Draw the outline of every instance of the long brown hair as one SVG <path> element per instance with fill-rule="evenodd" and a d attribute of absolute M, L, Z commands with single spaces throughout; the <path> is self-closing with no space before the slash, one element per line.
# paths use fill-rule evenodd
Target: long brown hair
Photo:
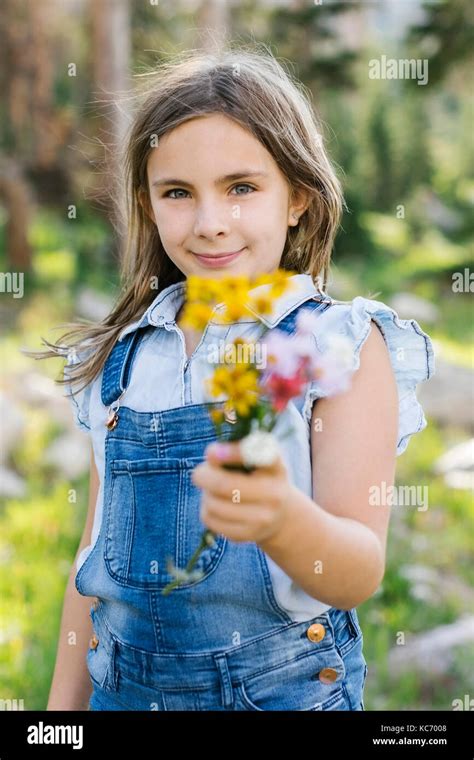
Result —
<path fill-rule="evenodd" d="M 292 192 L 305 191 L 310 202 L 296 227 L 289 226 L 280 264 L 281 268 L 309 274 L 324 288 L 328 278 L 330 258 L 344 203 L 341 186 L 324 148 L 321 122 L 310 101 L 311 93 L 265 46 L 226 43 L 225 47 L 214 52 L 186 51 L 160 64 L 158 69 L 138 76 L 142 85 L 137 90 L 138 105 L 123 151 L 123 176 L 115 178 L 116 199 L 126 220 L 126 244 L 121 270 L 121 293 L 111 313 L 99 324 L 72 322 L 60 326 L 71 328 L 55 344 L 41 338 L 49 350 L 40 352 L 23 351 L 34 358 L 46 358 L 59 355 L 75 356 L 77 362 L 68 370 L 68 378 L 56 380 L 60 384 L 84 381 L 81 391 L 97 376 L 123 328 L 140 317 L 159 292 L 172 284 L 185 279 L 184 275 L 168 257 L 162 245 L 157 227 L 148 216 L 141 202 L 149 202 L 147 163 L 151 152 L 161 137 L 180 124 L 197 117 L 217 113 L 224 114 L 251 132 L 268 150 L 287 179 Z M 85 354 L 77 361 L 83 349 Z"/>

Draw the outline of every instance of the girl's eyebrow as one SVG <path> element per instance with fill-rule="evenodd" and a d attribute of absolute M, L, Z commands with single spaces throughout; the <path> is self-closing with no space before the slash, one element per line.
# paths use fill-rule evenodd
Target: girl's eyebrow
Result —
<path fill-rule="evenodd" d="M 221 185 L 233 181 L 245 178 L 256 177 L 267 178 L 269 173 L 258 171 L 242 171 L 223 176 L 215 180 L 215 185 Z M 179 185 L 184 187 L 193 188 L 192 184 L 180 179 L 174 178 L 166 178 L 153 181 L 152 187 L 157 187 L 165 185 Z"/>

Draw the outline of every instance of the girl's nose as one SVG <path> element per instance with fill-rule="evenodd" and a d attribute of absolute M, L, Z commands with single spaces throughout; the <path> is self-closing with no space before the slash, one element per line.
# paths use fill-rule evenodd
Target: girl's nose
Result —
<path fill-rule="evenodd" d="M 213 207 L 202 208 L 197 211 L 194 224 L 194 233 L 197 237 L 202 236 L 209 238 L 213 238 L 222 233 L 226 234 L 230 231 L 231 209 L 222 209 L 212 206 Z"/>

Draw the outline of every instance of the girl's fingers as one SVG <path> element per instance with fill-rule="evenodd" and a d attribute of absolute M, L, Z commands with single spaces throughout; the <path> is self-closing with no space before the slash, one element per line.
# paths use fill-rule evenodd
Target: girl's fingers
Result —
<path fill-rule="evenodd" d="M 210 459 L 198 465 L 193 469 L 191 477 L 193 484 L 216 497 L 232 503 L 232 499 L 239 498 L 241 502 L 268 504 L 279 500 L 284 488 L 285 481 L 274 473 L 264 472 L 262 467 L 249 474 L 235 470 L 230 470 L 214 463 Z"/>
<path fill-rule="evenodd" d="M 244 462 L 239 441 L 232 442 L 222 442 L 214 443 L 207 447 L 206 452 L 206 456 L 210 463 L 217 465 L 221 465 L 224 463 L 234 463 L 243 464 Z M 280 455 L 271 465 L 256 467 L 256 473 L 260 470 L 266 473 L 273 473 L 286 472 L 286 467 Z"/>
<path fill-rule="evenodd" d="M 207 447 L 206 452 L 206 457 L 214 464 L 220 465 L 224 463 L 239 463 L 243 464 L 242 455 L 240 449 L 240 445 L 238 441 L 233 442 L 224 442 L 214 443 Z"/>
<path fill-rule="evenodd" d="M 210 515 L 213 519 L 220 520 L 224 523 L 233 524 L 249 524 L 256 525 L 268 518 L 268 509 L 264 509 L 261 504 L 257 504 L 246 502 L 238 503 L 234 503 L 217 498 L 207 494 L 204 504 L 204 511 Z"/>

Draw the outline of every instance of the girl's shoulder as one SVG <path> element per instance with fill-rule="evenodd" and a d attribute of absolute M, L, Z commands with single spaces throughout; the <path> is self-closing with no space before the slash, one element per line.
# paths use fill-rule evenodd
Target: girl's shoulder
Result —
<path fill-rule="evenodd" d="M 321 330 L 317 330 L 316 339 L 320 342 L 328 333 L 330 328 L 337 332 L 345 335 L 352 342 L 356 363 L 358 369 L 360 351 L 370 332 L 372 320 L 378 325 L 393 359 L 401 363 L 400 367 L 418 369 L 423 376 L 419 379 L 428 379 L 434 372 L 434 348 L 430 337 L 414 318 L 402 319 L 394 309 L 381 301 L 358 296 L 348 301 L 340 301 L 326 295 L 324 299 L 327 305 L 320 317 Z"/>
<path fill-rule="evenodd" d="M 373 322 L 377 325 L 386 343 L 398 389 L 399 401 L 399 435 L 397 455 L 401 454 L 406 449 L 411 435 L 424 429 L 427 424 L 422 407 L 416 396 L 416 389 L 419 384 L 428 380 L 435 372 L 434 348 L 430 336 L 423 330 L 415 319 L 402 319 L 393 308 L 381 301 L 358 296 L 348 301 L 335 300 L 326 294 L 320 294 L 316 300 L 324 301 L 325 305 L 314 325 L 314 336 L 318 349 L 323 352 L 329 345 L 332 335 L 343 335 L 351 346 L 352 368 L 355 372 L 359 367 L 361 350 L 370 333 Z M 315 380 L 311 384 L 304 408 L 305 416 L 311 415 L 312 400 L 326 395 Z"/>
<path fill-rule="evenodd" d="M 71 382 L 70 371 L 72 367 L 85 361 L 95 349 L 92 347 L 80 350 L 74 349 L 69 352 L 63 370 L 63 376 L 65 383 L 66 396 L 70 401 L 72 408 L 74 422 L 78 428 L 88 433 L 91 429 L 89 414 L 89 410 L 92 391 L 95 383 L 99 381 L 102 375 L 102 369 L 98 376 L 91 382 L 84 386 L 84 381 Z"/>

